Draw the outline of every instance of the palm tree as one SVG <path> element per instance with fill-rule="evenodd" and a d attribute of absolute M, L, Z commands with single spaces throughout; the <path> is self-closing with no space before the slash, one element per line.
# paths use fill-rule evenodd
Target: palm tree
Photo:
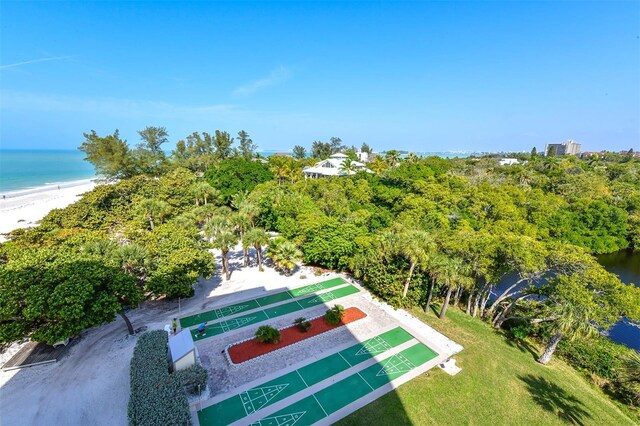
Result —
<path fill-rule="evenodd" d="M 144 247 L 134 243 L 122 246 L 115 252 L 115 256 L 123 271 L 136 278 L 139 284 L 144 283 L 150 262 L 150 252 Z"/>
<path fill-rule="evenodd" d="M 221 214 L 220 208 L 212 204 L 208 204 L 197 207 L 195 207 L 192 211 L 193 216 L 195 219 L 197 225 L 199 226 L 205 223 L 209 219 L 213 217 L 214 215 Z"/>
<path fill-rule="evenodd" d="M 191 192 L 195 199 L 196 206 L 199 206 L 201 201 L 206 205 L 209 200 L 214 200 L 218 198 L 220 194 L 219 190 L 211 186 L 208 182 L 204 181 L 200 181 L 191 187 Z"/>
<path fill-rule="evenodd" d="M 342 162 L 340 166 L 340 171 L 345 174 L 349 175 L 357 171 L 356 166 L 354 161 L 350 158 L 345 158 Z"/>
<path fill-rule="evenodd" d="M 264 229 L 260 228 L 253 228 L 247 232 L 244 236 L 242 241 L 244 246 L 248 247 L 252 246 L 255 247 L 258 266 L 260 271 L 263 271 L 262 262 L 262 247 L 270 242 L 270 238 Z"/>
<path fill-rule="evenodd" d="M 389 166 L 388 165 L 380 156 L 376 156 L 373 161 L 369 164 L 369 168 L 374 172 L 379 175 L 381 175 L 387 170 Z"/>
<path fill-rule="evenodd" d="M 162 219 L 170 213 L 171 209 L 170 205 L 166 202 L 161 200 L 153 199 L 144 199 L 139 206 L 140 211 L 145 215 L 150 224 L 151 230 L 154 230 L 155 224 L 155 220 L 162 222 Z"/>
<path fill-rule="evenodd" d="M 437 278 L 447 289 L 444 301 L 438 318 L 444 320 L 449 303 L 451 295 L 454 289 L 469 287 L 473 285 L 473 281 L 468 265 L 460 258 L 455 258 L 447 256 L 442 258 L 442 262 L 438 265 Z"/>
<path fill-rule="evenodd" d="M 632 350 L 625 355 L 622 360 L 622 367 L 619 373 L 620 381 L 628 386 L 636 395 L 636 399 L 640 401 L 640 353 Z"/>
<path fill-rule="evenodd" d="M 230 271 L 228 255 L 230 251 L 238 242 L 238 236 L 232 231 L 232 226 L 226 217 L 218 216 L 214 216 L 204 223 L 203 230 L 213 247 L 221 250 L 222 267 L 226 280 L 230 280 L 231 271 Z"/>
<path fill-rule="evenodd" d="M 243 266 L 247 267 L 249 259 L 249 254 L 248 250 L 249 246 L 245 246 L 243 239 L 244 235 L 250 227 L 250 221 L 246 214 L 241 211 L 237 211 L 231 215 L 230 221 L 233 226 L 235 231 L 238 232 L 240 240 L 243 241 Z"/>
<path fill-rule="evenodd" d="M 550 299 L 550 305 L 546 311 L 547 315 L 546 320 L 554 321 L 554 333 L 548 342 L 543 354 L 536 360 L 545 366 L 551 359 L 559 343 L 564 336 L 572 339 L 578 336 L 583 336 L 588 337 L 593 336 L 599 332 L 592 320 L 592 316 L 590 310 L 584 306 L 571 303 L 555 303 Z"/>
<path fill-rule="evenodd" d="M 403 299 L 407 296 L 408 290 L 416 267 L 425 267 L 427 264 L 431 255 L 435 250 L 435 244 L 430 234 L 424 231 L 417 229 L 411 229 L 396 233 L 397 230 L 391 231 L 383 236 L 383 244 L 388 247 L 389 251 L 393 254 L 398 255 L 406 259 L 410 264 L 409 272 L 403 290 Z"/>
<path fill-rule="evenodd" d="M 111 240 L 97 240 L 86 243 L 82 246 L 82 249 L 89 254 L 104 258 L 109 258 L 113 252 L 119 248 L 119 245 L 115 242 Z"/>
<path fill-rule="evenodd" d="M 275 240 L 269 247 L 269 254 L 276 266 L 284 272 L 288 277 L 296 266 L 296 262 L 300 261 L 302 257 L 302 252 L 291 242 L 280 238 Z"/>

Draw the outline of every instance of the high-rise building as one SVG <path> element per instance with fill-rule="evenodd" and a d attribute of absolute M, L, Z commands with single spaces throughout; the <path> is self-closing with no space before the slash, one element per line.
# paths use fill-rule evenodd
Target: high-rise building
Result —
<path fill-rule="evenodd" d="M 554 155 L 558 156 L 567 155 L 579 155 L 581 151 L 581 144 L 577 143 L 576 144 L 573 140 L 569 140 L 565 143 L 553 144 L 547 144 L 545 147 L 545 155 Z"/>

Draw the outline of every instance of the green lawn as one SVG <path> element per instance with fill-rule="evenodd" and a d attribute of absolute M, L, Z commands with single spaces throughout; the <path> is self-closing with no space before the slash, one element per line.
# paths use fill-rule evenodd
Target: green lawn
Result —
<path fill-rule="evenodd" d="M 559 359 L 554 358 L 548 366 L 543 366 L 535 362 L 535 348 L 516 346 L 485 324 L 453 309 L 447 312 L 447 319 L 439 321 L 433 313 L 426 314 L 417 308 L 412 313 L 442 333 L 464 346 L 464 350 L 455 357 L 462 370 L 458 375 L 451 377 L 438 368 L 407 383 L 342 420 L 338 425 L 460 425 L 542 425 L 565 424 L 600 425 L 632 425 L 636 423 L 597 388 L 589 383 L 576 371 Z"/>

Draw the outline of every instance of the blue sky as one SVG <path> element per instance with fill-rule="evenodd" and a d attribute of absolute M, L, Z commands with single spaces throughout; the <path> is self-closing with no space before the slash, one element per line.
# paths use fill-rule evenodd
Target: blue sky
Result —
<path fill-rule="evenodd" d="M 82 133 L 94 129 L 101 135 L 117 129 L 132 145 L 138 142 L 136 131 L 150 125 L 167 127 L 172 144 L 194 131 L 247 130 L 261 149 L 287 150 L 298 144 L 309 147 L 313 141 L 338 136 L 348 145 L 365 142 L 379 150 L 397 148 L 415 151 L 485 150 L 526 150 L 571 138 L 582 143 L 585 150 L 640 148 L 640 2 L 301 2 L 235 2 L 0 2 L 1 148 L 76 148 L 83 140 Z"/>

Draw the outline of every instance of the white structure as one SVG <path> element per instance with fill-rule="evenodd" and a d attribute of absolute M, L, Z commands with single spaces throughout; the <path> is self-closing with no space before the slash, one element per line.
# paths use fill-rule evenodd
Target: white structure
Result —
<path fill-rule="evenodd" d="M 344 164 L 348 157 L 344 154 L 340 153 L 336 153 L 327 159 L 319 162 L 314 166 L 309 166 L 304 168 L 303 171 L 305 178 L 314 178 L 332 176 L 341 176 L 352 175 L 359 171 L 363 171 L 373 173 L 368 169 L 366 168 L 364 163 L 356 161 L 351 161 L 352 170 L 348 171 L 344 170 Z"/>
<path fill-rule="evenodd" d="M 183 329 L 181 332 L 174 336 L 169 338 L 169 352 L 173 369 L 173 371 L 182 370 L 196 363 L 196 349 L 189 329 Z"/>
<path fill-rule="evenodd" d="M 554 155 L 558 156 L 569 155 L 579 155 L 581 151 L 581 144 L 577 143 L 576 144 L 573 140 L 569 140 L 565 143 L 555 144 L 547 144 L 545 147 L 545 156 Z"/>
<path fill-rule="evenodd" d="M 365 152 L 359 150 L 356 154 L 357 156 L 359 161 L 365 163 L 369 161 L 369 153 Z"/>
<path fill-rule="evenodd" d="M 509 165 L 516 165 L 521 163 L 516 159 L 514 158 L 502 158 L 499 163 L 502 166 Z"/>

